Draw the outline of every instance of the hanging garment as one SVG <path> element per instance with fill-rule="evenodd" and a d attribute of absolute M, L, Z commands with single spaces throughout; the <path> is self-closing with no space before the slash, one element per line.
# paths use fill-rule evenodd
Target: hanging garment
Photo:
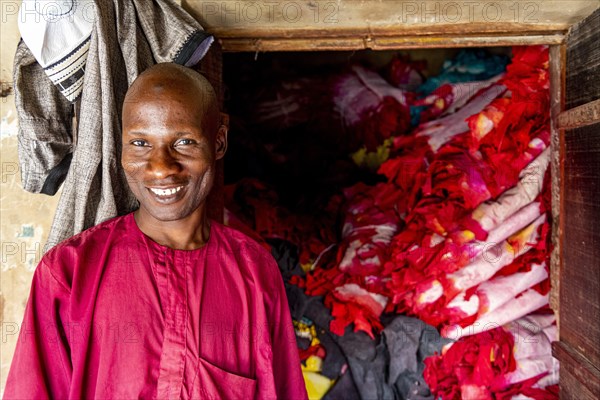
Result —
<path fill-rule="evenodd" d="M 94 24 L 91 34 L 81 94 L 78 101 L 78 118 L 76 130 L 72 128 L 74 108 L 47 76 L 25 43 L 21 41 L 17 49 L 14 68 L 15 98 L 19 119 L 19 150 L 24 190 L 55 194 L 61 180 L 65 179 L 61 196 L 45 248 L 46 251 L 63 240 L 83 230 L 115 216 L 125 214 L 138 206 L 137 202 L 127 185 L 120 165 L 121 111 L 123 100 L 128 87 L 143 70 L 158 62 L 172 62 L 192 67 L 204 56 L 213 40 L 212 36 L 203 31 L 199 23 L 179 6 L 168 0 L 115 0 L 111 1 L 96 1 L 93 8 Z M 49 177 L 53 184 L 43 188 Z"/>
<path fill-rule="evenodd" d="M 52 83 L 24 42 L 20 40 L 15 57 L 14 81 L 15 101 L 19 123 L 18 138 L 18 154 L 20 166 L 22 187 L 29 192 L 51 195 L 55 194 L 66 177 L 72 159 L 74 146 L 74 124 L 73 120 L 75 107 Z"/>
<path fill-rule="evenodd" d="M 132 213 L 102 223 L 63 242 L 44 255 L 35 273 L 22 328 L 4 393 L 4 399 L 232 399 L 280 399 L 301 400 L 306 398 L 294 333 L 282 280 L 275 262 L 267 251 L 248 237 L 231 228 L 212 222 L 208 242 L 203 247 L 192 250 L 175 250 L 152 241 L 138 227 Z"/>
<path fill-rule="evenodd" d="M 30 0 L 24 0 L 19 11 L 18 26 L 23 40 L 47 75 L 65 97 L 71 102 L 76 100 L 81 93 L 83 85 L 83 79 L 92 30 L 95 16 L 93 0 L 48 1 Z"/>

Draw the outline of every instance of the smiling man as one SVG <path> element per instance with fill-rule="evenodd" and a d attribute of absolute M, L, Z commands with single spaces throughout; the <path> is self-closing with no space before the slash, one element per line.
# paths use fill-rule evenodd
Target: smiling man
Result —
<path fill-rule="evenodd" d="M 207 80 L 195 71 L 173 64 L 158 64 L 141 74 L 128 90 L 123 109 L 122 164 L 129 184 L 141 206 L 133 213 L 104 222 L 57 245 L 44 256 L 35 273 L 20 335 L 4 394 L 4 399 L 136 399 L 140 398 L 177 399 L 305 399 L 306 395 L 282 279 L 276 264 L 269 253 L 245 235 L 206 218 L 206 200 L 214 180 L 215 162 L 224 156 L 227 145 L 227 127 L 221 122 L 214 92 Z"/>

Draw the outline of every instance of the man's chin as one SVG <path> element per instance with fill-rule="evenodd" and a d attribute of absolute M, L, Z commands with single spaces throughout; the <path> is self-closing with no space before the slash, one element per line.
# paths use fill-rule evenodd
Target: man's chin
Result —
<path fill-rule="evenodd" d="M 149 214 L 150 217 L 158 222 L 171 222 L 185 219 L 186 215 L 182 213 L 176 212 L 158 212 L 154 211 L 150 213 Z"/>
<path fill-rule="evenodd" d="M 137 217 L 145 221 L 150 222 L 170 222 L 185 219 L 185 213 L 180 210 L 169 210 L 168 207 L 155 207 L 151 208 L 141 205 L 137 213 Z"/>
<path fill-rule="evenodd" d="M 164 205 L 164 206 L 153 206 L 151 207 L 140 205 L 139 213 L 139 217 L 150 222 L 166 223 L 169 222 L 182 221 L 187 219 L 198 213 L 202 213 L 204 210 L 202 203 L 198 206 L 191 210 L 188 208 L 184 208 Z"/>

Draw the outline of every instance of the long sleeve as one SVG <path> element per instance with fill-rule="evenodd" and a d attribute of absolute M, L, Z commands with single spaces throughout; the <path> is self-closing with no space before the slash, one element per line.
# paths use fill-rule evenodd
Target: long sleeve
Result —
<path fill-rule="evenodd" d="M 54 195 L 67 174 L 73 150 L 72 121 L 74 110 L 73 106 L 60 92 L 45 73 L 23 41 L 19 42 L 15 56 L 14 71 L 15 103 L 19 120 L 18 149 L 22 184 L 24 189 L 30 192 Z"/>
<path fill-rule="evenodd" d="M 274 317 L 271 323 L 272 357 L 272 367 L 278 399 L 295 400 L 307 398 L 304 380 L 302 375 L 296 341 L 284 286 L 282 280 L 278 278 L 278 283 L 277 287 L 273 292 L 273 308 L 270 315 Z M 276 272 L 278 273 L 277 267 L 275 266 Z"/>
<path fill-rule="evenodd" d="M 68 331 L 68 303 L 70 294 L 66 287 L 53 276 L 49 268 L 42 259 L 35 272 L 22 326 L 20 331 L 15 353 L 7 380 L 4 395 L 4 400 L 23 399 L 65 399 L 69 397 L 70 386 L 72 371 L 68 341 L 66 335 Z"/>

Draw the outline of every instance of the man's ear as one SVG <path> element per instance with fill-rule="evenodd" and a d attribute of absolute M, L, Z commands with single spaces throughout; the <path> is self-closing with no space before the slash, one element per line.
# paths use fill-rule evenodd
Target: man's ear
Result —
<path fill-rule="evenodd" d="M 226 152 L 227 148 L 227 138 L 229 126 L 229 115 L 225 113 L 220 113 L 220 119 L 218 131 L 217 130 L 215 141 L 215 156 L 216 160 L 223 158 Z"/>

